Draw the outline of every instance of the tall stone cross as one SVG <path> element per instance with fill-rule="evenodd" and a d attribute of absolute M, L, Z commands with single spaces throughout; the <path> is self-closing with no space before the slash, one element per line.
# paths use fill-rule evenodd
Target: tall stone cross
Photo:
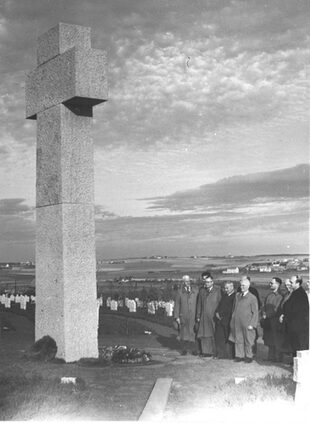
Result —
<path fill-rule="evenodd" d="M 68 363 L 84 357 L 98 357 L 98 342 L 97 338 L 98 320 L 96 298 L 96 266 L 94 210 L 94 172 L 93 143 L 90 136 L 93 106 L 107 100 L 106 59 L 105 52 L 91 48 L 90 28 L 61 23 L 38 38 L 37 59 L 37 68 L 26 77 L 26 119 L 37 119 L 37 168 L 36 191 L 36 297 L 35 336 L 36 340 L 47 334 L 55 339 L 58 348 L 57 357 L 62 358 Z"/>

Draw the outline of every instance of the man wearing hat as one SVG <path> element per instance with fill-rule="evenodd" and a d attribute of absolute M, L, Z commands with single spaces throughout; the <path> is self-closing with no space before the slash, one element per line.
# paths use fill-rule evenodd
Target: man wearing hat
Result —
<path fill-rule="evenodd" d="M 195 339 L 194 324 L 195 326 L 195 317 L 197 298 L 197 290 L 192 286 L 190 278 L 188 275 L 184 275 L 182 279 L 182 286 L 178 291 L 176 296 L 174 310 L 174 316 L 175 322 L 179 328 L 179 332 L 182 355 L 186 355 L 189 351 L 190 352 L 195 355 L 197 354 L 196 350 Z"/>

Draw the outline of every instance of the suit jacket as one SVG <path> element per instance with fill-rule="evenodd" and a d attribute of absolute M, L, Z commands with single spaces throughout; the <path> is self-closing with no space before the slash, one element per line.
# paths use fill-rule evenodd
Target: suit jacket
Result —
<path fill-rule="evenodd" d="M 223 295 L 217 308 L 215 312 L 219 314 L 220 318 L 220 320 L 215 317 L 214 317 L 217 323 L 223 326 L 229 326 L 232 314 L 233 307 L 235 299 L 236 294 L 234 291 L 231 295 L 223 294 Z"/>
<path fill-rule="evenodd" d="M 249 288 L 249 292 L 254 295 L 257 298 L 258 306 L 259 311 L 261 307 L 261 302 L 259 296 L 259 294 L 256 288 L 251 286 Z M 242 292 L 241 291 L 240 285 L 237 290 L 238 293 Z"/>
<path fill-rule="evenodd" d="M 229 339 L 234 342 L 243 342 L 246 336 L 248 326 L 253 326 L 251 327 L 256 328 L 258 323 L 258 303 L 256 297 L 252 294 L 249 291 L 244 297 L 241 293 L 237 293 L 236 297 L 230 325 L 230 334 Z"/>

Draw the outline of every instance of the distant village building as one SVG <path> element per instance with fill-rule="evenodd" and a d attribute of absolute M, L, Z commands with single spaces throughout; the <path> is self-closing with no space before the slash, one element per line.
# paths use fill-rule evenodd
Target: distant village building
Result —
<path fill-rule="evenodd" d="M 8 264 L 1 263 L 0 266 L 0 268 L 5 269 L 9 269 L 10 267 L 11 266 L 7 263 Z"/>
<path fill-rule="evenodd" d="M 221 273 L 225 274 L 238 274 L 239 272 L 239 267 L 235 267 L 237 268 L 228 268 Z"/>
<path fill-rule="evenodd" d="M 299 259 L 295 258 L 296 259 L 289 260 L 287 263 L 286 268 L 292 270 L 296 270 L 301 266 L 303 266 L 303 261 Z"/>
<path fill-rule="evenodd" d="M 12 266 L 11 270 L 16 271 L 20 271 L 21 270 L 21 266 L 19 265 L 16 265 Z"/>
<path fill-rule="evenodd" d="M 281 272 L 285 271 L 286 267 L 287 266 L 279 265 L 272 265 L 272 270 L 276 272 Z"/>
<path fill-rule="evenodd" d="M 264 266 L 259 266 L 259 272 L 270 272 L 272 271 L 272 267 L 269 265 L 262 265 Z"/>
<path fill-rule="evenodd" d="M 308 267 L 303 265 L 296 268 L 298 269 L 296 270 L 301 271 L 307 271 L 308 269 Z"/>
<path fill-rule="evenodd" d="M 167 258 L 167 256 L 153 255 L 148 258 L 150 259 L 161 260 Z"/>
<path fill-rule="evenodd" d="M 258 266 L 254 265 L 250 265 L 249 267 L 249 271 L 258 271 Z"/>
<path fill-rule="evenodd" d="M 250 271 L 267 272 L 271 272 L 272 270 L 272 263 L 270 262 L 263 262 L 259 263 L 253 263 L 251 264 L 249 269 Z"/>
<path fill-rule="evenodd" d="M 122 264 L 126 263 L 126 260 L 111 260 L 107 263 L 112 264 Z"/>

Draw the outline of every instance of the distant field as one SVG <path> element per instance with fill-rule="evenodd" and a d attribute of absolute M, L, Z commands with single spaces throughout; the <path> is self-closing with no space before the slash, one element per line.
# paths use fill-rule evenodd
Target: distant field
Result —
<path fill-rule="evenodd" d="M 35 287 L 35 278 L 34 271 L 32 274 L 26 273 L 10 272 L 6 270 L 0 270 L 0 290 L 13 290 L 14 292 L 16 286 L 16 291 L 23 291 L 31 287 Z"/>
<path fill-rule="evenodd" d="M 146 279 L 150 281 L 154 284 L 158 280 L 163 280 L 167 279 L 180 280 L 185 273 L 194 279 L 199 279 L 202 271 L 207 270 L 211 272 L 217 282 L 222 282 L 226 280 L 239 281 L 241 277 L 246 272 L 241 270 L 240 274 L 223 274 L 222 271 L 229 267 L 237 267 L 242 268 L 254 262 L 262 262 L 270 260 L 281 260 L 285 258 L 291 259 L 291 256 L 256 256 L 254 257 L 233 257 L 191 258 L 187 257 L 183 258 L 147 259 L 126 259 L 124 263 L 104 263 L 101 271 L 97 272 L 97 278 L 98 286 L 103 290 L 111 288 L 115 283 L 114 281 L 127 277 L 128 278 Z M 35 283 L 35 277 L 34 273 L 11 272 L 6 270 L 0 270 L 0 289 L 13 289 L 22 290 L 28 287 L 34 287 Z M 267 286 L 269 281 L 273 276 L 277 276 L 284 280 L 294 274 L 296 274 L 296 270 L 288 270 L 290 271 L 265 273 L 255 272 L 248 272 L 254 284 Z M 308 280 L 309 274 L 307 271 L 299 272 L 304 280 Z M 137 284 L 140 287 L 149 283 L 142 282 Z M 307 257 L 306 255 L 298 256 L 300 259 Z"/>
<path fill-rule="evenodd" d="M 119 265 L 115 264 L 104 264 L 104 271 L 97 272 L 97 279 L 100 284 L 105 280 L 114 280 L 118 278 L 130 277 L 140 279 L 144 278 L 149 279 L 180 279 L 185 274 L 189 274 L 193 279 L 198 279 L 203 271 L 207 270 L 211 272 L 216 279 L 220 281 L 229 280 L 240 280 L 241 275 L 246 273 L 241 269 L 255 262 L 264 262 L 270 260 L 280 260 L 286 258 L 285 256 L 260 256 L 256 257 L 200 258 L 171 258 L 156 260 L 128 259 L 126 263 L 122 263 L 123 269 L 119 270 Z M 253 277 L 253 280 L 260 284 L 268 282 L 272 276 L 278 276 L 284 279 L 289 277 L 297 271 L 292 269 L 292 271 L 276 272 L 267 273 L 253 272 L 248 273 Z M 242 271 L 238 274 L 223 274 L 222 271 L 227 268 L 232 268 L 239 267 Z M 308 271 L 299 272 L 304 278 L 308 278 Z M 299 258 L 305 258 L 305 255 Z"/>

